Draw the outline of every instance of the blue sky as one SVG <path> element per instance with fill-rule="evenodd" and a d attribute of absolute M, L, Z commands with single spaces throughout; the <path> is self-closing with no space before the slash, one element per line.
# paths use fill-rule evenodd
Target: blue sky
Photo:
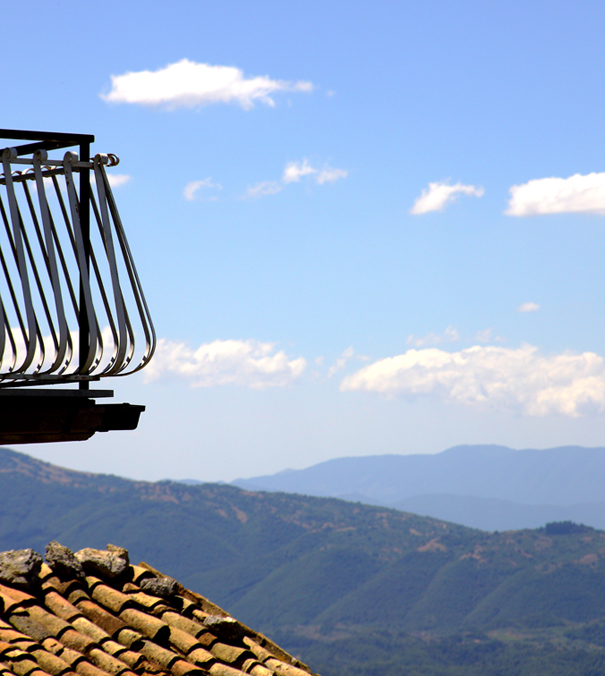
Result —
<path fill-rule="evenodd" d="M 336 456 L 439 451 L 459 443 L 500 443 L 518 447 L 546 447 L 565 444 L 602 445 L 605 428 L 605 286 L 603 279 L 605 192 L 605 86 L 604 5 L 600 2 L 304 2 L 52 2 L 14 3 L 2 9 L 4 51 L 12 61 L 2 72 L 2 127 L 94 133 L 96 152 L 115 152 L 121 159 L 116 196 L 160 339 L 157 357 L 141 375 L 110 381 L 118 399 L 148 405 L 137 432 L 99 435 L 88 443 L 23 448 L 45 459 L 76 468 L 148 479 L 171 477 L 225 480 L 305 466 Z"/>

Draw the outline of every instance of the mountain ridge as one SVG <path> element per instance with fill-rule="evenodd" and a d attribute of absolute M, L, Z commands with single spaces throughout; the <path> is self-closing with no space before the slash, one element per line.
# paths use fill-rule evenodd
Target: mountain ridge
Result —
<path fill-rule="evenodd" d="M 369 655 L 378 653 L 391 667 L 384 674 L 401 674 L 402 645 L 432 667 L 403 673 L 486 675 L 482 654 L 496 655 L 493 673 L 513 673 L 505 670 L 522 659 L 533 667 L 532 676 L 553 674 L 553 659 L 580 660 L 590 668 L 605 664 L 605 643 L 597 643 L 605 629 L 605 532 L 568 523 L 554 524 L 547 528 L 490 533 L 401 511 L 326 498 L 253 491 L 220 484 L 187 485 L 168 481 L 154 483 L 66 470 L 7 449 L 0 449 L 0 549 L 32 548 L 39 552 L 53 539 L 75 550 L 114 543 L 127 548 L 133 561 L 143 560 L 218 604 L 246 624 L 270 636 L 305 661 L 317 654 L 313 662 L 324 676 L 370 676 L 377 672 Z M 517 647 L 499 638 L 510 631 L 525 642 Z M 333 643 L 332 658 L 325 653 Z M 561 640 L 567 648 L 560 656 Z"/>
<path fill-rule="evenodd" d="M 411 510 L 438 518 L 448 518 L 464 525 L 492 530 L 543 525 L 547 519 L 568 518 L 586 520 L 591 526 L 605 528 L 605 447 L 562 446 L 550 449 L 526 449 L 518 450 L 496 445 L 464 445 L 450 448 L 438 454 L 426 455 L 386 455 L 336 458 L 299 470 L 236 480 L 231 483 L 242 488 L 286 492 L 353 500 L 364 503 Z M 448 517 L 445 496 L 450 506 L 459 505 L 454 510 L 454 517 Z M 492 501 L 489 512 L 477 513 L 477 509 L 486 505 L 485 501 Z M 540 523 L 536 516 L 543 512 L 545 520 Z M 441 505 L 436 504 L 436 496 L 442 496 Z M 493 513 L 493 519 L 487 519 L 488 513 Z"/>

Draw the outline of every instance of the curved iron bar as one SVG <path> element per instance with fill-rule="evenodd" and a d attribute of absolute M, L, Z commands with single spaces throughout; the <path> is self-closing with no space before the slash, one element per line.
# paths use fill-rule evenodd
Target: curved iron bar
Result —
<path fill-rule="evenodd" d="M 91 162 L 80 162 L 76 153 L 66 152 L 62 160 L 49 160 L 45 150 L 37 150 L 30 160 L 17 158 L 14 148 L 2 151 L 2 170 L 0 177 L 0 387 L 23 383 L 36 384 L 96 380 L 101 377 L 126 375 L 142 369 L 154 355 L 156 334 L 104 166 L 114 166 L 120 161 L 113 155 L 96 155 Z M 77 173 L 93 170 L 95 191 L 91 188 L 92 217 L 97 226 L 94 246 L 87 247 L 81 224 L 76 179 Z M 81 327 L 84 312 L 88 329 L 88 352 L 80 356 L 74 348 L 80 342 L 73 336 Z M 13 164 L 31 164 L 31 168 L 24 173 L 13 170 Z M 142 331 L 145 347 L 138 348 L 135 334 Z M 80 302 L 75 293 L 80 288 Z M 58 216 L 53 217 L 53 204 Z M 22 193 L 16 189 L 21 182 Z"/>

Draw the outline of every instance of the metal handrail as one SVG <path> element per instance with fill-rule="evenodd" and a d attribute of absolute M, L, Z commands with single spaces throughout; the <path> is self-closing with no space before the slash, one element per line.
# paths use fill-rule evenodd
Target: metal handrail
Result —
<path fill-rule="evenodd" d="M 1 151 L 3 172 L 0 176 L 0 386 L 97 380 L 101 377 L 126 375 L 142 369 L 153 356 L 156 340 L 153 324 L 105 169 L 120 162 L 114 155 L 97 154 L 92 161 L 80 161 L 76 152 L 66 152 L 62 160 L 50 160 L 45 149 L 36 149 L 31 158 L 19 157 L 26 147 L 10 148 Z M 97 229 L 84 227 L 75 179 L 94 173 L 89 199 Z M 135 336 L 141 331 L 145 347 L 139 348 Z M 26 171 L 16 170 L 17 165 L 30 165 Z"/>

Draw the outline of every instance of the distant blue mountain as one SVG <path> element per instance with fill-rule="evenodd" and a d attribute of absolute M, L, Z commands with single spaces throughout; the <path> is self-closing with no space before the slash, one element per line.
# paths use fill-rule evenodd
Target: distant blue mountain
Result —
<path fill-rule="evenodd" d="M 466 525 L 491 530 L 538 527 L 549 521 L 570 519 L 605 529 L 605 447 L 591 448 L 571 446 L 540 450 L 533 449 L 517 450 L 495 445 L 455 446 L 435 455 L 388 455 L 340 458 L 324 462 L 302 470 L 292 470 L 276 474 L 236 480 L 232 484 L 246 489 L 284 492 L 343 499 L 393 507 Z"/>

